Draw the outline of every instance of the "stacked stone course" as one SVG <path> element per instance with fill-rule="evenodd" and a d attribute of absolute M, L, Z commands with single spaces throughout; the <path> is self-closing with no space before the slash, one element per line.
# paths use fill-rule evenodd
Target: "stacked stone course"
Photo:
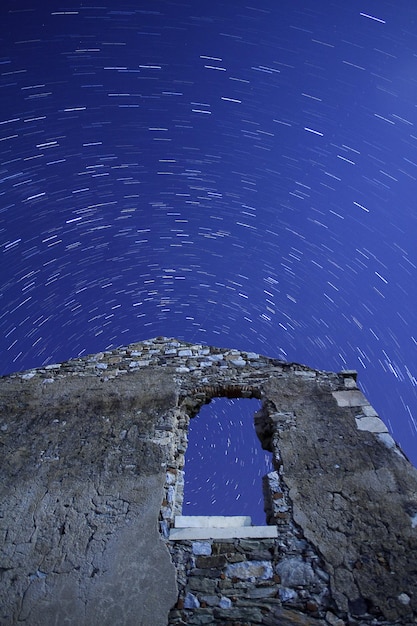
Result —
<path fill-rule="evenodd" d="M 310 623 L 325 624 L 324 618 L 336 618 L 331 609 L 332 605 L 329 588 L 329 576 L 324 570 L 320 559 L 299 531 L 292 532 L 288 530 L 277 539 L 234 539 L 174 542 L 170 546 L 170 551 L 178 572 L 179 598 L 176 606 L 170 613 L 169 623 L 174 625 L 187 623 L 196 625 L 205 624 L 242 622 L 254 624 L 269 624 L 276 623 L 285 618 L 288 623 Z M 300 621 L 303 615 L 312 622 Z"/>

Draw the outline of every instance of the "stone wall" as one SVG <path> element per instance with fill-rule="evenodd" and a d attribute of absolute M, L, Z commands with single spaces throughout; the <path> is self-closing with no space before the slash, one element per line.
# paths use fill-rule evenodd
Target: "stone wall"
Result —
<path fill-rule="evenodd" d="M 198 625 L 207 624 L 247 623 L 252 624 L 326 624 L 318 618 L 321 613 L 331 619 L 337 619 L 330 609 L 332 604 L 329 589 L 329 577 L 319 559 L 307 541 L 287 530 L 279 539 L 223 539 L 174 543 L 170 546 L 172 557 L 177 569 L 181 598 L 170 614 L 169 623 L 173 625 L 188 624 Z"/>
<path fill-rule="evenodd" d="M 417 617 L 417 471 L 411 466 L 357 386 L 355 372 L 327 373 L 247 352 L 188 344 L 171 339 L 158 338 L 119 349 L 0 378 L 1 504 L 0 623 L 99 625 L 228 624 L 413 624 Z M 273 452 L 274 471 L 265 478 L 265 507 L 268 524 L 277 526 L 277 539 L 209 539 L 202 541 L 173 541 L 169 536 L 176 515 L 181 515 L 188 423 L 213 397 L 254 397 L 262 400 L 262 409 L 255 417 L 255 427 L 264 448 Z"/>

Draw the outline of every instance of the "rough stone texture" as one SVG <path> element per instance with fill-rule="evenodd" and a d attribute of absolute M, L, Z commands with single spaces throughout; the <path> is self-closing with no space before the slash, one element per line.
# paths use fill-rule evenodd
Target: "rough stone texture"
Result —
<path fill-rule="evenodd" d="M 327 373 L 247 352 L 189 344 L 172 339 L 158 338 L 119 349 L 0 378 L 0 624 L 147 625 L 171 624 L 360 625 L 414 624 L 417 616 L 417 471 L 411 466 L 357 386 L 355 372 Z M 259 398 L 263 407 L 255 417 L 255 427 L 264 447 L 273 453 L 274 469 L 264 480 L 266 521 L 278 529 L 278 538 L 252 539 L 241 538 L 169 541 L 169 530 L 181 512 L 188 424 L 206 402 L 217 396 Z"/>
<path fill-rule="evenodd" d="M 127 377 L 109 381 L 69 373 L 49 384 L 43 372 L 25 380 L 21 375 L 3 378 L 0 382 L 1 422 L 1 500 L 0 621 L 1 625 L 21 623 L 43 626 L 47 624 L 92 624 L 109 625 L 166 624 L 168 611 L 177 597 L 174 569 L 157 527 L 164 483 L 163 458 L 160 445 L 151 438 L 155 422 L 174 402 L 173 383 L 158 374 L 142 372 L 139 380 L 131 381 Z"/>

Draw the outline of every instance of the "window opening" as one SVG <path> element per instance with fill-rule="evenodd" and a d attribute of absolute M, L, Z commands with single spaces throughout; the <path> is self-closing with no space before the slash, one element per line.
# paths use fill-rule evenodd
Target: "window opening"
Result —
<path fill-rule="evenodd" d="M 184 495 L 182 515 L 251 515 L 253 525 L 266 525 L 263 496 L 262 477 L 272 470 L 272 454 L 263 450 L 255 431 L 254 422 L 254 415 L 261 407 L 261 401 L 254 399 L 230 399 L 215 397 L 210 403 L 203 406 L 197 416 L 190 420 L 188 435 L 188 445 L 185 457 Z"/>

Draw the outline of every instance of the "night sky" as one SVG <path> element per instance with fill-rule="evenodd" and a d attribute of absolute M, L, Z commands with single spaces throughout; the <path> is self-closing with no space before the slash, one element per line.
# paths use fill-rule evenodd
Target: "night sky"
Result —
<path fill-rule="evenodd" d="M 0 11 L 0 374 L 44 365 L 162 335 L 194 342 L 249 350 L 327 370 L 358 369 L 360 386 L 411 460 L 417 465 L 416 351 L 417 347 L 417 5 L 415 0 L 387 1 L 298 0 L 216 1 L 111 0 L 96 6 L 40 0 L 2 0 Z M 237 457 L 243 444 L 231 443 Z"/>

